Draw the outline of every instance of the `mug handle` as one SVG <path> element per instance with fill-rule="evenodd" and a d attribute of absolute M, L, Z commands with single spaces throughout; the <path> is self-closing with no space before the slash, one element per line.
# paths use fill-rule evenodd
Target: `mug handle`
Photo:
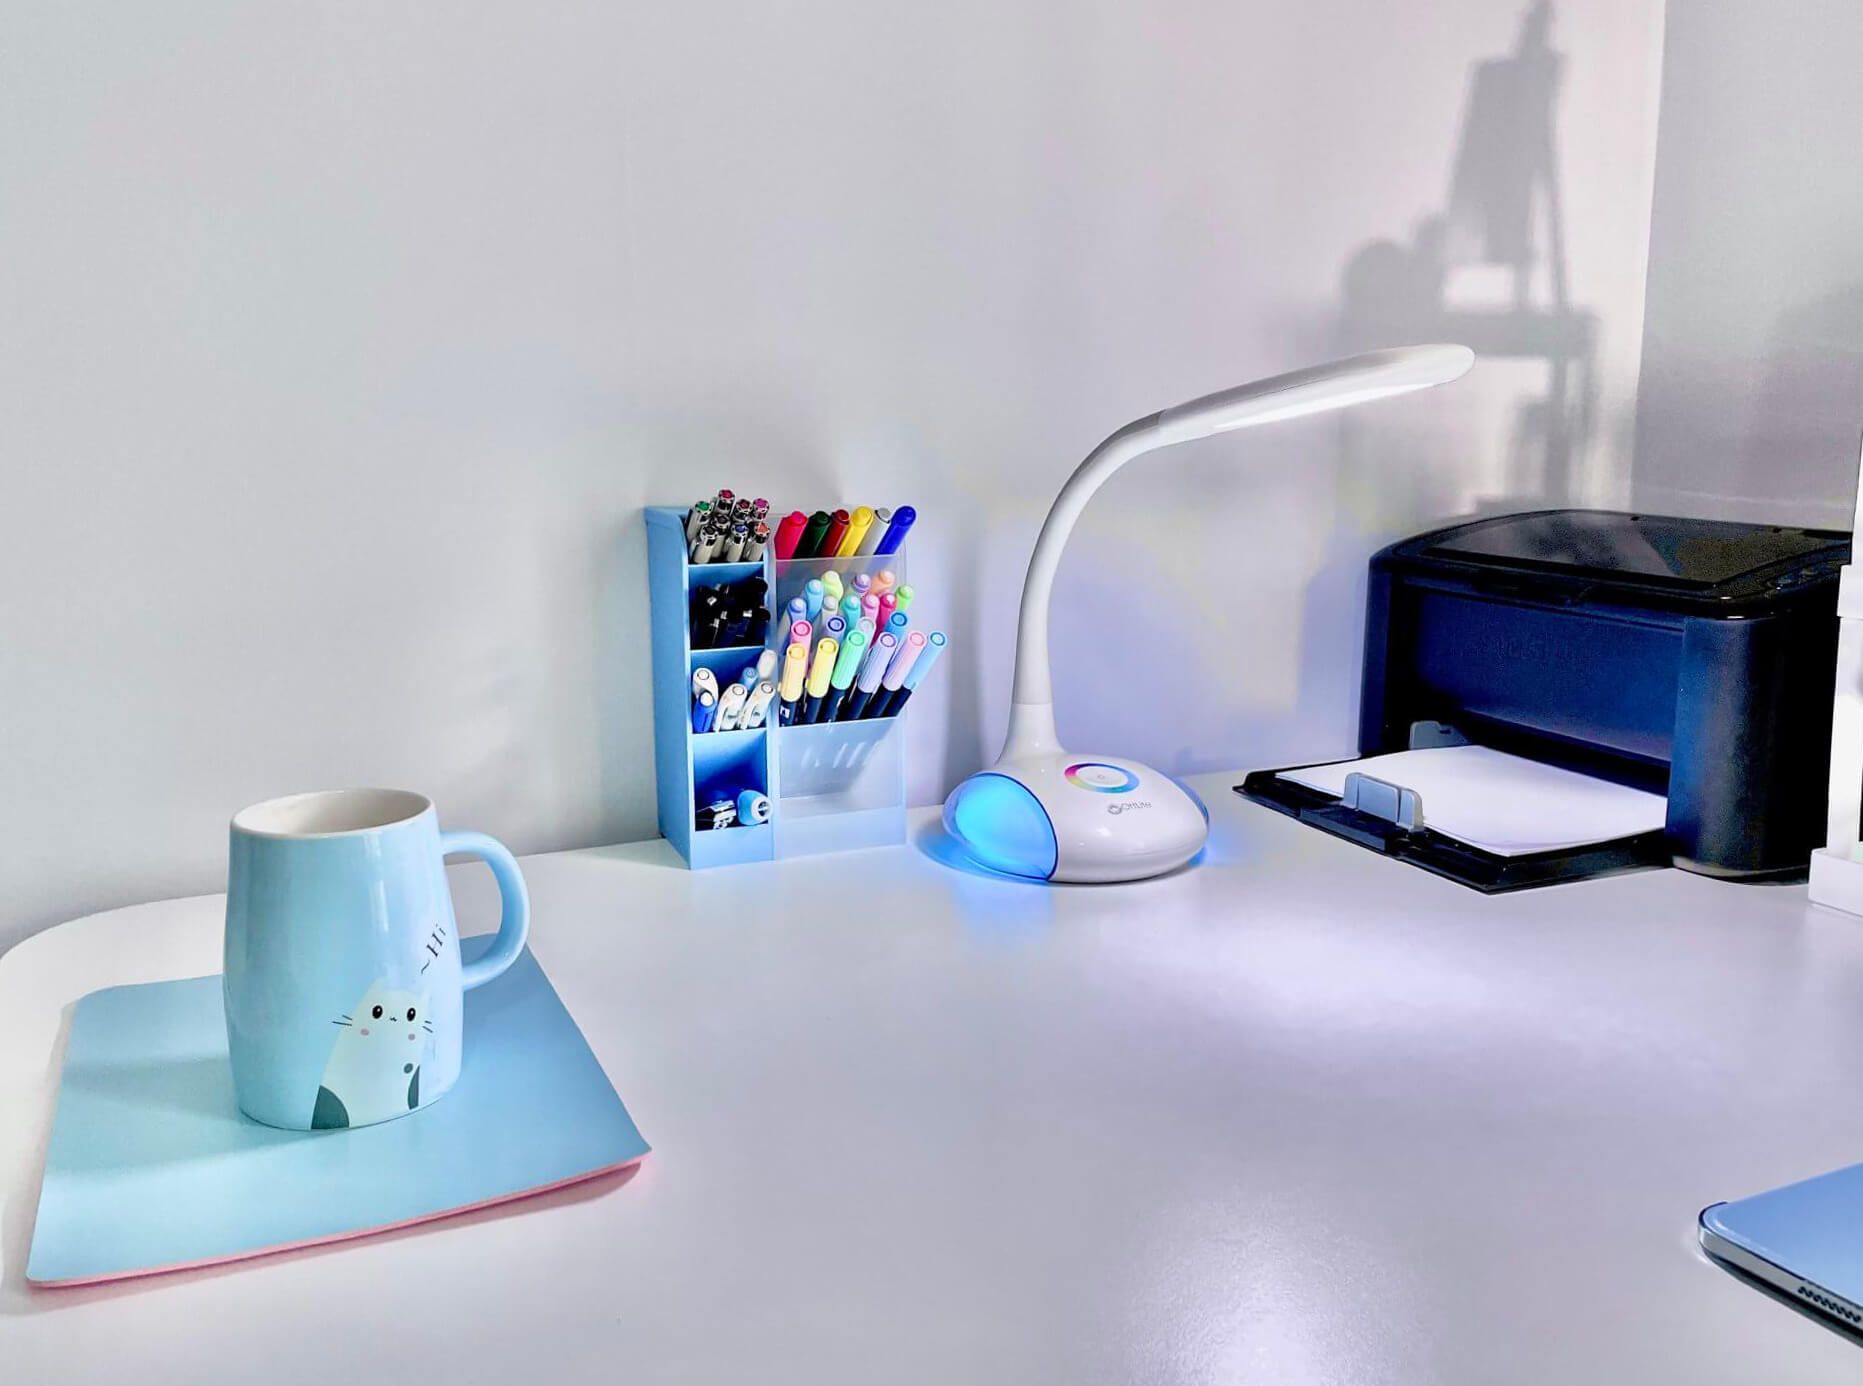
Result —
<path fill-rule="evenodd" d="M 527 939 L 530 910 L 527 889 L 514 856 L 503 844 L 485 834 L 468 831 L 443 831 L 440 835 L 441 855 L 456 854 L 472 856 L 483 860 L 495 876 L 502 902 L 500 925 L 493 945 L 476 960 L 461 965 L 462 990 L 470 990 L 501 975 L 520 955 Z"/>

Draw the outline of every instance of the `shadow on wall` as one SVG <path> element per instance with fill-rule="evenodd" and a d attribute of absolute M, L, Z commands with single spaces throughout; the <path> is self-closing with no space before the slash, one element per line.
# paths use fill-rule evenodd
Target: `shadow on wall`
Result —
<path fill-rule="evenodd" d="M 1541 0 L 1525 12 L 1513 52 L 1473 64 L 1445 204 L 1420 219 L 1407 244 L 1386 237 L 1364 244 L 1344 265 L 1334 346 L 1338 355 L 1413 342 L 1460 342 L 1476 351 L 1480 372 L 1509 361 L 1535 375 L 1508 428 L 1505 457 L 1486 470 L 1484 490 L 1504 511 L 1574 503 L 1580 470 L 1594 437 L 1598 315 L 1571 304 L 1568 288 L 1557 137 L 1557 105 L 1566 56 L 1552 48 L 1553 5 Z M 1340 417 L 1333 527 L 1303 604 L 1300 702 L 1345 738 L 1357 727 L 1357 683 L 1339 684 L 1337 669 L 1359 667 L 1367 560 L 1381 546 L 1468 509 L 1467 480 L 1428 455 L 1404 456 L 1403 443 L 1370 419 Z"/>

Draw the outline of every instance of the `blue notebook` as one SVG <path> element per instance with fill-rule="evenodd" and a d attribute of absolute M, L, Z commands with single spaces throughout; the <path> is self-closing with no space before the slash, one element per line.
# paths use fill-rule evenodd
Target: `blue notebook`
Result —
<path fill-rule="evenodd" d="M 384 1231 L 534 1194 L 626 1168 L 650 1150 L 543 970 L 528 952 L 500 977 L 466 994 L 462 1074 L 451 1093 L 404 1118 L 353 1130 L 299 1133 L 262 1126 L 239 1114 L 233 1097 L 219 976 L 105 989 L 85 996 L 75 1007 L 28 1261 L 27 1280 L 38 1285 L 80 1284 L 218 1263 Z M 462 940 L 467 959 L 482 953 L 490 938 Z"/>

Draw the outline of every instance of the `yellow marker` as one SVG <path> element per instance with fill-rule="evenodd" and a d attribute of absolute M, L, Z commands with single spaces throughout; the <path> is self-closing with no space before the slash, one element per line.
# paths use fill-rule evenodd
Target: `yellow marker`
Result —
<path fill-rule="evenodd" d="M 874 512 L 871 507 L 859 506 L 853 511 L 845 534 L 835 556 L 839 558 L 846 558 L 855 554 L 859 544 L 874 520 Z"/>
<path fill-rule="evenodd" d="M 799 642 L 788 645 L 784 656 L 780 687 L 780 695 L 783 701 L 794 702 L 801 698 L 808 661 L 808 650 L 804 644 Z"/>
<path fill-rule="evenodd" d="M 837 641 L 830 637 L 825 637 L 817 643 L 807 682 L 807 690 L 810 698 L 819 698 L 825 695 L 829 687 L 839 648 Z"/>

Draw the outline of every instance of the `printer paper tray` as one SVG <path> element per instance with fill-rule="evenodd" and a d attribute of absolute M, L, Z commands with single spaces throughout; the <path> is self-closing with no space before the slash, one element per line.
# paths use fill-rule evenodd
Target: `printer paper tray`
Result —
<path fill-rule="evenodd" d="M 1278 777 L 1295 767 L 1252 771 L 1234 791 L 1246 798 L 1376 852 L 1402 860 L 1476 890 L 1490 894 L 1583 879 L 1641 867 L 1670 865 L 1673 855 L 1661 830 L 1553 851 L 1511 855 L 1495 854 L 1431 830 L 1406 831 L 1390 820 L 1344 807 L 1336 796 Z"/>

